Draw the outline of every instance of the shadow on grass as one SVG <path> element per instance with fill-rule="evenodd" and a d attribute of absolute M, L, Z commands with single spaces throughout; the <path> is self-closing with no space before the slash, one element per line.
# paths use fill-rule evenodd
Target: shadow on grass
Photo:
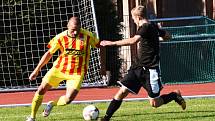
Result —
<path fill-rule="evenodd" d="M 159 119 L 164 121 L 167 120 L 176 120 L 180 119 L 181 120 L 185 119 L 187 120 L 191 119 L 190 120 L 202 118 L 215 118 L 215 111 L 179 111 L 177 112 L 159 112 L 143 113 L 132 113 L 127 115 L 113 116 L 113 118 L 116 117 L 114 118 L 124 117 L 123 120 L 126 117 L 131 117 L 144 116 L 142 117 L 146 116 L 149 117 L 149 116 L 153 117 L 157 117 L 158 120 L 160 116 L 161 117 L 163 117 Z M 144 118 L 144 121 L 148 120 L 152 120 L 152 118 L 150 119 Z"/>

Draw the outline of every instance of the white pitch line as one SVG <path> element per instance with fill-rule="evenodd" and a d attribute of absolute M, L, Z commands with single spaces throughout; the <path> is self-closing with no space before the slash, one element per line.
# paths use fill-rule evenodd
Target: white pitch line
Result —
<path fill-rule="evenodd" d="M 103 100 L 89 100 L 77 101 L 73 101 L 72 104 L 87 104 L 98 103 L 102 103 L 109 102 L 113 99 L 107 99 Z M 215 98 L 215 95 L 194 95 L 192 96 L 183 96 L 184 99 L 188 99 L 203 98 Z M 28 103 L 24 104 L 12 104 L 0 105 L 0 108 L 13 107 L 18 107 L 31 106 L 31 103 Z M 140 101 L 147 100 L 150 98 L 128 98 L 124 99 L 124 101 Z M 45 103 L 41 104 L 43 105 L 47 104 Z"/>

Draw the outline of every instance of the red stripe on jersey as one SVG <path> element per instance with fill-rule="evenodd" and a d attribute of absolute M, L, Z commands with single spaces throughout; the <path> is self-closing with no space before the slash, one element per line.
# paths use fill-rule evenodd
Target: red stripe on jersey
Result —
<path fill-rule="evenodd" d="M 59 38 L 58 41 L 58 42 L 61 47 L 60 50 L 62 54 L 64 50 L 63 49 L 62 43 L 61 42 Z"/>
<path fill-rule="evenodd" d="M 87 52 L 89 47 L 89 44 L 90 36 L 87 36 L 86 50 L 85 62 L 84 69 L 85 75 L 87 72 L 87 65 L 88 61 L 87 63 L 88 59 L 87 61 L 89 55 L 87 54 L 91 54 Z"/>
<path fill-rule="evenodd" d="M 76 38 L 72 38 L 72 47 L 73 49 L 76 48 Z"/>
<path fill-rule="evenodd" d="M 47 48 L 51 48 L 52 47 L 51 44 L 52 44 L 54 40 L 51 40 L 51 43 L 48 43 Z M 60 46 L 62 47 L 62 45 L 60 39 L 60 38 L 57 40 Z"/>
<path fill-rule="evenodd" d="M 62 56 L 61 54 L 59 61 L 58 61 L 56 66 L 54 67 L 59 68 L 60 66 L 61 61 L 62 63 Z"/>
<path fill-rule="evenodd" d="M 63 70 L 62 68 L 61 72 L 65 73 L 67 68 L 68 62 L 68 55 L 65 55 L 64 59 L 65 58 L 64 66 L 63 64 Z"/>
<path fill-rule="evenodd" d="M 69 43 L 68 38 L 67 36 L 64 36 L 65 48 L 68 48 Z"/>
<path fill-rule="evenodd" d="M 65 61 L 63 65 L 63 70 L 62 68 L 61 72 L 65 73 L 67 69 L 68 63 L 68 55 L 65 55 L 64 59 L 65 57 Z M 64 38 L 65 48 L 68 48 L 69 43 L 68 38 L 69 37 L 65 36 L 64 35 L 63 40 Z"/>
<path fill-rule="evenodd" d="M 76 58 L 74 57 L 72 57 L 71 66 L 71 68 L 69 73 L 71 76 L 74 72 L 75 66 L 75 62 Z"/>
<path fill-rule="evenodd" d="M 59 38 L 58 41 L 58 42 L 61 47 L 63 47 L 61 42 Z"/>
<path fill-rule="evenodd" d="M 51 48 L 51 45 L 49 44 L 48 43 L 47 48 Z"/>
<path fill-rule="evenodd" d="M 78 63 L 79 66 L 77 70 L 77 72 L 80 76 L 82 69 L 83 57 L 79 57 L 79 65 Z"/>
<path fill-rule="evenodd" d="M 62 61 L 62 57 L 63 58 L 61 54 L 60 57 L 59 61 L 58 61 L 56 66 L 54 67 L 59 68 Z M 62 44 L 59 37 L 58 42 L 62 48 Z M 62 52 L 61 48 L 60 51 Z"/>
<path fill-rule="evenodd" d="M 71 68 L 69 73 L 71 76 L 74 72 L 75 66 L 76 61 L 75 63 L 76 59 L 74 56 L 71 56 Z M 74 38 L 72 38 L 72 48 L 76 48 L 76 39 Z"/>

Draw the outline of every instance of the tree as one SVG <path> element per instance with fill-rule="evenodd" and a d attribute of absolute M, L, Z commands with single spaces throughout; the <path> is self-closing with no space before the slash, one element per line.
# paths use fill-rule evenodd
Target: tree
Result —
<path fill-rule="evenodd" d="M 120 23 L 115 6 L 111 0 L 95 0 L 95 5 L 97 21 L 99 36 L 101 40 L 105 39 L 110 40 L 117 40 L 122 39 L 122 34 L 120 34 L 121 30 L 123 26 Z M 117 80 L 119 80 L 120 76 L 120 72 L 121 62 L 122 61 L 119 56 L 119 48 L 117 47 L 106 47 L 106 69 L 111 72 L 111 75 L 108 86 L 109 85 L 115 85 Z"/>

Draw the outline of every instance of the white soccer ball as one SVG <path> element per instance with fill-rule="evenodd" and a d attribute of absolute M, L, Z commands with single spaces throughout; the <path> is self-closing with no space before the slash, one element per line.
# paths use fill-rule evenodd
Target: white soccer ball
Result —
<path fill-rule="evenodd" d="M 83 116 L 84 120 L 88 121 L 95 120 L 99 117 L 99 110 L 96 106 L 92 105 L 90 105 L 86 106 L 83 110 Z"/>

